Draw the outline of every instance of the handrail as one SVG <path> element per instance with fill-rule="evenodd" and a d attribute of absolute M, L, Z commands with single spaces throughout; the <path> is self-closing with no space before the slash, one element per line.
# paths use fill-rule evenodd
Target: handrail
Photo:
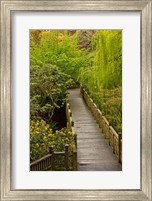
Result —
<path fill-rule="evenodd" d="M 53 154 L 49 154 L 45 156 L 31 163 L 30 162 L 30 166 L 33 166 L 44 160 L 45 160 L 51 157 L 52 155 Z"/>
<path fill-rule="evenodd" d="M 50 153 L 43 157 L 35 161 L 30 164 L 30 170 L 33 171 L 39 171 L 44 170 L 49 168 L 53 169 L 54 165 L 54 160 L 55 156 L 59 155 L 61 156 L 65 156 L 65 167 L 67 171 L 69 168 L 69 150 L 68 151 L 69 146 L 67 143 L 65 146 L 65 151 L 61 152 L 54 152 L 54 146 L 51 146 L 50 149 Z M 77 170 L 77 137 L 76 133 L 74 129 L 74 121 L 72 119 L 72 113 L 70 109 L 69 101 L 67 98 L 66 103 L 66 110 L 67 124 L 67 128 L 73 133 L 74 137 L 75 146 L 74 146 L 72 155 L 73 165 L 74 170 Z"/>
<path fill-rule="evenodd" d="M 66 110 L 67 124 L 67 128 L 73 133 L 74 137 L 75 147 L 74 145 L 73 152 L 73 167 L 76 171 L 77 169 L 77 135 L 74 128 L 74 122 L 72 118 L 72 113 L 70 107 L 69 100 L 67 97 L 66 102 Z"/>
<path fill-rule="evenodd" d="M 74 128 L 74 122 L 72 118 L 72 113 L 70 107 L 69 101 L 67 98 L 66 103 L 66 111 L 67 123 L 67 127 L 70 131 L 71 130 L 72 133 L 74 133 L 75 143 L 76 148 L 77 146 L 77 139 L 76 141 L 77 136 Z"/>
<path fill-rule="evenodd" d="M 108 140 L 109 144 L 110 145 L 112 149 L 114 154 L 116 154 L 117 157 L 119 162 L 122 163 L 122 135 L 121 133 L 117 133 L 114 129 L 110 124 L 106 118 L 98 108 L 96 104 L 94 103 L 92 99 L 89 95 L 84 88 L 81 88 L 81 94 L 87 105 L 90 110 L 94 116 L 97 122 L 98 123 L 101 130 L 104 135 L 104 137 Z"/>
<path fill-rule="evenodd" d="M 44 170 L 49 168 L 53 169 L 54 165 L 54 159 L 56 155 L 65 156 L 65 167 L 67 171 L 69 167 L 68 165 L 69 149 L 68 151 L 69 146 L 67 143 L 65 146 L 65 151 L 61 152 L 54 152 L 54 146 L 51 146 L 50 149 L 50 153 L 43 157 L 35 161 L 30 164 L 30 170 L 33 171 L 39 171 Z"/>

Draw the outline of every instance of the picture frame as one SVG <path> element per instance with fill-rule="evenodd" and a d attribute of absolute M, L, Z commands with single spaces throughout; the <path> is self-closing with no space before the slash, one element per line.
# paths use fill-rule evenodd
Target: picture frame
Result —
<path fill-rule="evenodd" d="M 151 138 L 152 132 L 152 100 L 151 96 L 152 90 L 152 81 L 151 77 L 152 71 L 151 64 L 152 60 L 151 56 L 152 52 L 151 40 L 152 16 L 151 17 L 152 4 L 151 0 L 135 0 L 119 1 L 115 0 L 111 1 L 63 1 L 65 0 L 57 1 L 22 1 L 18 0 L 14 1 L 9 1 L 1 0 L 1 200 L 145 200 L 149 201 L 152 200 L 152 176 L 151 174 L 152 150 L 151 146 L 152 142 Z M 83 190 L 85 189 L 77 190 L 11 190 L 11 181 L 13 177 L 11 170 L 12 159 L 11 155 L 12 141 L 11 130 L 12 126 L 11 105 L 11 96 L 12 98 L 11 89 L 11 57 L 12 53 L 11 46 L 11 13 L 14 11 L 19 11 L 23 12 L 28 11 L 73 11 L 71 10 L 79 11 L 131 11 L 140 11 L 141 23 L 141 188 L 137 190 L 101 190 Z"/>

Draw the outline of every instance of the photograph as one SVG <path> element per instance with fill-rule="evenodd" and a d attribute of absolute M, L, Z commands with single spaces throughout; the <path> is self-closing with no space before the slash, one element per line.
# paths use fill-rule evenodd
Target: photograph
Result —
<path fill-rule="evenodd" d="M 30 171 L 122 171 L 122 77 L 122 30 L 55 30 L 29 29 L 30 39 Z"/>
<path fill-rule="evenodd" d="M 109 0 L 103 1 L 89 0 L 43 0 L 39 1 L 29 0 L 13 0 L 9 1 L 0 0 L 1 24 L 1 45 L 0 84 L 1 89 L 0 128 L 1 149 L 0 166 L 1 192 L 0 201 L 28 201 L 32 200 L 53 201 L 124 201 L 152 201 L 152 92 L 152 0 Z"/>

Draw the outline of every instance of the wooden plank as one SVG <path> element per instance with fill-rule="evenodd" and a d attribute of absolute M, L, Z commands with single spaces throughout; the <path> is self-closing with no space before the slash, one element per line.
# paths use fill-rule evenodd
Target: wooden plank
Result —
<path fill-rule="evenodd" d="M 77 150 L 78 170 L 81 171 L 121 171 L 121 165 L 118 161 L 116 155 L 114 155 L 112 150 L 108 143 L 105 139 L 100 130 L 99 126 L 91 113 L 80 95 L 80 89 L 71 89 L 68 96 L 69 100 L 70 108 L 72 112 L 72 118 L 74 122 L 74 128 L 77 134 Z M 92 104 L 97 111 L 96 105 L 91 102 L 90 100 L 90 107 Z M 107 123 L 106 119 L 103 120 L 105 121 L 107 125 Z"/>

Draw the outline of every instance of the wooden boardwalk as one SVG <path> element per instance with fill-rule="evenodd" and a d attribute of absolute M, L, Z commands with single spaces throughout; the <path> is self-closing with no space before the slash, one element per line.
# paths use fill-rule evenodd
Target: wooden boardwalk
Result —
<path fill-rule="evenodd" d="M 78 166 L 78 170 L 81 171 L 121 171 L 121 164 L 119 164 L 117 159 L 115 155 L 113 154 L 111 149 L 101 132 L 99 127 L 91 112 L 90 112 L 85 103 L 80 95 L 80 89 L 71 89 L 68 96 L 69 98 L 70 107 L 72 112 L 72 119 L 74 120 L 74 124 L 75 130 L 77 134 L 77 148 Z"/>

